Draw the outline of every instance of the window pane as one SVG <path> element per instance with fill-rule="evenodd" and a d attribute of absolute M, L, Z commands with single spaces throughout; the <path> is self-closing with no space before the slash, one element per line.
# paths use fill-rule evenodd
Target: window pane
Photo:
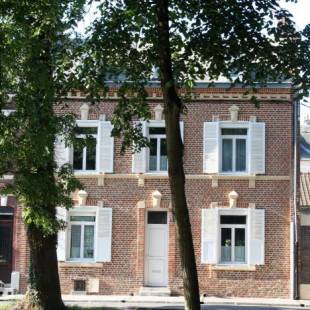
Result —
<path fill-rule="evenodd" d="M 235 231 L 235 261 L 238 262 L 245 262 L 245 229 L 241 228 L 236 228 Z"/>
<path fill-rule="evenodd" d="M 157 139 L 150 139 L 150 151 L 149 166 L 149 170 L 152 171 L 156 171 L 157 169 Z"/>
<path fill-rule="evenodd" d="M 222 128 L 221 131 L 222 135 L 247 135 L 247 129 L 243 128 Z"/>
<path fill-rule="evenodd" d="M 167 224 L 167 212 L 163 212 L 160 211 L 156 212 L 148 212 L 148 224 Z"/>
<path fill-rule="evenodd" d="M 168 167 L 167 153 L 167 149 L 166 140 L 165 138 L 161 139 L 160 140 L 160 170 L 163 171 L 167 171 Z"/>
<path fill-rule="evenodd" d="M 70 220 L 71 222 L 74 221 L 78 221 L 91 222 L 95 222 L 95 216 L 70 216 Z"/>
<path fill-rule="evenodd" d="M 75 128 L 75 133 L 78 134 L 90 135 L 91 134 L 97 134 L 97 127 L 79 127 Z"/>
<path fill-rule="evenodd" d="M 88 226 L 84 226 L 84 258 L 93 258 L 94 256 L 94 226 L 92 225 L 86 225 Z"/>
<path fill-rule="evenodd" d="M 150 135 L 155 134 L 166 134 L 166 132 L 165 127 L 150 127 L 149 129 L 149 133 Z"/>
<path fill-rule="evenodd" d="M 221 261 L 224 262 L 230 262 L 231 260 L 231 239 L 232 241 L 231 234 L 231 229 L 229 228 L 222 228 L 221 231 Z"/>
<path fill-rule="evenodd" d="M 71 228 L 71 242 L 70 257 L 73 258 L 80 258 L 80 254 L 81 238 L 81 226 L 79 225 L 72 225 Z"/>
<path fill-rule="evenodd" d="M 236 139 L 236 171 L 245 171 L 246 169 L 246 140 L 244 139 Z"/>
<path fill-rule="evenodd" d="M 246 216 L 240 216 L 222 215 L 220 218 L 220 223 L 223 224 L 246 224 Z"/>
<path fill-rule="evenodd" d="M 232 171 L 232 140 L 230 139 L 223 139 L 222 142 L 222 171 Z"/>
<path fill-rule="evenodd" d="M 73 157 L 73 166 L 74 170 L 82 170 L 83 168 L 83 148 L 77 146 L 74 148 Z M 80 141 L 83 139 L 76 139 Z"/>
<path fill-rule="evenodd" d="M 96 168 L 96 139 L 93 139 L 89 141 L 87 146 L 86 149 L 86 170 L 95 170 Z"/>

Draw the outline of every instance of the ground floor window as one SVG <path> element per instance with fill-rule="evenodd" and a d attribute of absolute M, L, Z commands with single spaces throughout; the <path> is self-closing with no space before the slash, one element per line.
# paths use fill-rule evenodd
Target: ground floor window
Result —
<path fill-rule="evenodd" d="M 246 216 L 235 216 L 221 215 L 220 218 L 221 255 L 221 263 L 246 263 Z"/>
<path fill-rule="evenodd" d="M 94 259 L 94 254 L 95 227 L 96 217 L 94 216 L 82 216 L 74 215 L 70 217 L 70 259 Z"/>

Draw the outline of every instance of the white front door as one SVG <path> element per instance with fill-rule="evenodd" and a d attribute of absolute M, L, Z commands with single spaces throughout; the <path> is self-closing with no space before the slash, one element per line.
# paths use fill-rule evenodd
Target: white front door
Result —
<path fill-rule="evenodd" d="M 147 213 L 146 226 L 146 238 L 145 261 L 145 285 L 150 286 L 168 286 L 168 230 L 167 219 L 168 215 L 166 211 L 150 211 Z"/>

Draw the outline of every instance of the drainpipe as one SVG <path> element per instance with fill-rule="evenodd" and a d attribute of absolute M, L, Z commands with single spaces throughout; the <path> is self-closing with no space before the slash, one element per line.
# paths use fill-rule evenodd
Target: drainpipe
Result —
<path fill-rule="evenodd" d="M 293 238 L 293 296 L 294 299 L 299 299 L 299 284 L 298 286 L 299 281 L 298 266 L 299 257 L 298 252 L 299 248 L 298 239 L 298 231 L 297 208 L 297 184 L 299 176 L 298 154 L 299 140 L 299 128 L 298 124 L 299 116 L 299 101 L 294 100 L 293 105 L 293 128 L 294 132 L 293 141 L 294 151 L 293 184 L 293 231 L 294 229 Z"/>

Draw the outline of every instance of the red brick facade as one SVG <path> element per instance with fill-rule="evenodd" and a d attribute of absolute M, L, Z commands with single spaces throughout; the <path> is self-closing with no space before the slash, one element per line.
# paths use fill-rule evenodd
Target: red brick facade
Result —
<path fill-rule="evenodd" d="M 195 100 L 187 104 L 188 113 L 181 118 L 184 122 L 184 162 L 186 177 L 186 191 L 192 227 L 201 294 L 209 296 L 266 297 L 275 298 L 289 298 L 291 293 L 290 235 L 292 184 L 292 127 L 293 107 L 288 87 L 259 90 L 266 98 L 262 100 L 259 109 L 255 108 L 253 103 L 239 98 L 234 99 L 216 98 Z M 95 206 L 100 202 L 113 210 L 112 233 L 112 262 L 81 263 L 59 262 L 62 292 L 69 295 L 73 290 L 74 280 L 86 279 L 87 292 L 90 278 L 99 279 L 99 294 L 137 294 L 144 283 L 145 220 L 147 210 L 152 209 L 152 192 L 158 190 L 162 195 L 160 207 L 169 211 L 168 220 L 168 285 L 173 294 L 182 294 L 182 280 L 175 225 L 170 206 L 170 194 L 167 176 L 145 176 L 144 186 L 139 186 L 137 176 L 132 174 L 132 154 L 128 150 L 124 156 L 120 155 L 121 141 L 115 138 L 114 147 L 114 174 L 104 176 L 104 185 L 98 185 L 98 175 L 81 177 L 82 181 L 88 194 L 87 205 Z M 221 206 L 229 206 L 228 193 L 235 190 L 239 196 L 237 203 L 237 208 L 248 208 L 251 203 L 257 208 L 265 210 L 265 265 L 258 265 L 251 269 L 239 270 L 219 270 L 208 264 L 201 264 L 201 209 L 210 207 L 211 202 L 216 202 Z M 248 120 L 255 115 L 258 122 L 264 122 L 266 127 L 266 174 L 257 176 L 219 176 L 217 182 L 208 175 L 203 173 L 203 123 L 210 120 L 217 114 L 220 120 L 230 120 L 229 108 L 234 104 L 239 107 L 239 120 Z M 15 270 L 21 271 L 21 287 L 23 292 L 26 286 L 27 270 L 27 249 L 24 230 L 20 224 L 15 226 Z M 90 108 L 89 119 L 99 119 L 99 115 L 106 114 L 106 119 L 110 120 L 116 101 L 111 99 Z M 72 98 L 66 111 L 75 112 L 78 118 L 83 100 Z M 221 94 L 241 94 L 241 90 L 225 91 L 221 89 L 201 89 L 196 93 Z M 162 100 L 150 98 L 151 111 Z M 158 90 L 154 88 L 149 93 L 156 92 L 160 98 Z M 17 213 L 17 220 L 20 220 L 20 209 Z M 273 99 L 272 95 L 279 95 Z"/>

